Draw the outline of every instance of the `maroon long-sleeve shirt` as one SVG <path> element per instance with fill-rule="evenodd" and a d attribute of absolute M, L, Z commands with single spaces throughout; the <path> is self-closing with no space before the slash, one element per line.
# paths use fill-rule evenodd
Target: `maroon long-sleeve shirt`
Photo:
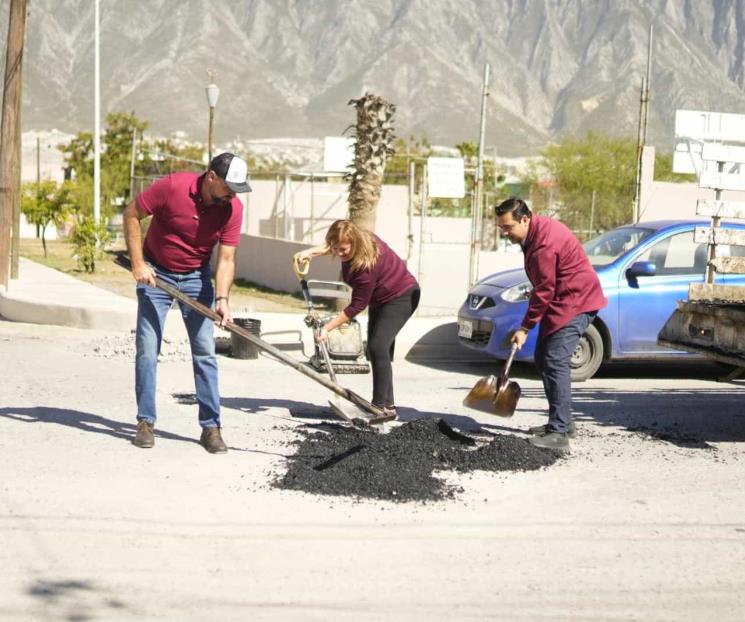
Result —
<path fill-rule="evenodd" d="M 597 311 L 607 305 L 598 277 L 578 240 L 565 225 L 548 217 L 533 215 L 523 245 L 525 269 L 533 288 L 528 309 L 522 322 L 524 328 L 531 329 L 540 321 L 540 338 L 552 334 L 567 324 L 580 313 Z"/>
<path fill-rule="evenodd" d="M 342 279 L 353 288 L 350 304 L 344 309 L 344 313 L 351 319 L 367 307 L 374 309 L 402 295 L 417 284 L 416 278 L 408 271 L 403 260 L 384 242 L 375 235 L 375 242 L 379 250 L 379 256 L 373 268 L 351 272 L 350 262 L 342 262 Z"/>

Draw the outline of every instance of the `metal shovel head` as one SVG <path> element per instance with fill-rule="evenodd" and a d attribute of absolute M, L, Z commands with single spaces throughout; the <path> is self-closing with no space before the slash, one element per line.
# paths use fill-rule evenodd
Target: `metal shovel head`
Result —
<path fill-rule="evenodd" d="M 493 375 L 489 375 L 479 379 L 463 400 L 463 405 L 469 408 L 492 414 L 494 413 L 494 401 L 497 391 L 497 377 Z"/>
<path fill-rule="evenodd" d="M 514 413 L 519 399 L 521 395 L 521 389 L 518 383 L 503 376 L 498 379 L 496 393 L 493 399 L 493 414 L 503 417 L 511 417 Z"/>
<path fill-rule="evenodd" d="M 363 422 L 369 425 L 379 425 L 396 419 L 395 415 L 383 415 L 376 417 L 372 416 L 353 405 L 345 405 L 341 403 L 339 399 L 336 399 L 327 401 L 335 415 L 351 423 Z"/>

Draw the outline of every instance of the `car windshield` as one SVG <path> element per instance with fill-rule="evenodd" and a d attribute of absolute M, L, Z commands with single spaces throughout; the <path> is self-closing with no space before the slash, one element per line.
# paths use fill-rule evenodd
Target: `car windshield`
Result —
<path fill-rule="evenodd" d="M 623 254 L 635 247 L 655 231 L 651 229 L 633 227 L 622 227 L 605 233 L 584 243 L 583 246 L 591 264 L 595 267 L 605 266 L 611 264 Z"/>

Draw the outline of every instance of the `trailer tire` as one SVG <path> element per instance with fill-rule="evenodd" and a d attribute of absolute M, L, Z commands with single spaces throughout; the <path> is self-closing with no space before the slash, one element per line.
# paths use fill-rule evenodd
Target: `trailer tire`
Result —
<path fill-rule="evenodd" d="M 574 382 L 581 382 L 593 377 L 603 362 L 604 356 L 604 345 L 602 336 L 596 327 L 591 324 L 581 338 L 571 358 L 571 380 Z"/>

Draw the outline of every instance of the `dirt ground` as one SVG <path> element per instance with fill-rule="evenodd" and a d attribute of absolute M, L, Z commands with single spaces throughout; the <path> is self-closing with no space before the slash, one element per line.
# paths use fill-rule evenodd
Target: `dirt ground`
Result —
<path fill-rule="evenodd" d="M 617 366 L 574 388 L 579 431 L 570 457 L 546 469 L 522 473 L 440 475 L 464 490 L 452 500 L 422 504 L 359 500 L 275 489 L 270 482 L 285 471 L 299 429 L 322 429 L 326 390 L 271 360 L 220 359 L 224 436 L 231 450 L 224 456 L 207 455 L 199 445 L 190 361 L 176 357 L 160 364 L 156 447 L 140 450 L 129 443 L 135 427 L 132 353 L 101 357 L 102 332 L 0 322 L 0 568 L 0 620 L 282 620 L 449 620 L 686 620 L 739 621 L 745 618 L 745 415 L 742 408 L 742 384 L 718 384 L 714 368 L 705 366 Z M 463 409 L 461 401 L 484 367 L 396 361 L 397 402 L 403 420 L 443 416 L 453 427 L 483 434 L 515 434 L 544 421 L 545 402 L 539 381 L 525 365 L 515 369 L 524 393 L 515 417 L 499 420 Z M 368 396 L 370 376 L 345 376 L 343 384 Z"/>

